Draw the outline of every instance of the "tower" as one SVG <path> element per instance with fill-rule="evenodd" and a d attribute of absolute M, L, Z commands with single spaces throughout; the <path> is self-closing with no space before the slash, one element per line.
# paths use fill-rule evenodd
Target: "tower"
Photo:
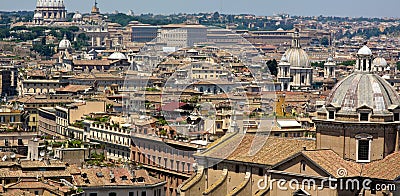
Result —
<path fill-rule="evenodd" d="M 281 91 L 290 91 L 290 79 L 291 81 L 290 72 L 290 64 L 287 59 L 285 54 L 284 54 L 281 59 L 278 65 L 278 76 L 277 74 L 278 82 L 282 83 L 281 84 Z"/>
<path fill-rule="evenodd" d="M 96 14 L 100 14 L 100 11 L 98 7 L 96 6 L 98 5 L 97 0 L 95 0 L 94 6 L 92 7 L 91 14 L 96 15 Z"/>
<path fill-rule="evenodd" d="M 324 76 L 325 80 L 327 78 L 335 79 L 336 77 L 335 71 L 336 67 L 336 61 L 335 63 L 332 57 L 333 56 L 328 56 L 330 57 L 328 58 L 326 63 L 324 65 Z"/>

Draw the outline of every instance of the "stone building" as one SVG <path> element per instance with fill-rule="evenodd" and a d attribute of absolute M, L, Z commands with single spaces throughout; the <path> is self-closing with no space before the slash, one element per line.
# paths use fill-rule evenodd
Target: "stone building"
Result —
<path fill-rule="evenodd" d="M 67 21 L 67 12 L 65 8 L 64 1 L 65 0 L 37 0 L 36 8 L 35 12 L 34 19 L 35 24 L 39 24 L 38 25 L 46 23 L 58 22 L 62 22 Z"/>
<path fill-rule="evenodd" d="M 317 117 L 313 120 L 316 127 L 316 140 L 304 140 L 270 137 L 261 135 L 239 134 L 227 135 L 207 149 L 194 155 L 199 165 L 196 174 L 180 186 L 180 195 L 259 195 L 282 196 L 317 195 L 380 195 L 385 196 L 399 195 L 400 180 L 400 133 L 399 129 L 400 121 L 400 98 L 391 85 L 379 76 L 372 73 L 373 69 L 372 62 L 373 56 L 371 50 L 365 46 L 357 52 L 357 62 L 353 73 L 336 84 L 323 107 L 317 111 Z"/>
<path fill-rule="evenodd" d="M 321 149 L 331 149 L 338 153 L 342 158 L 359 162 L 368 162 L 380 160 L 392 153 L 399 150 L 399 132 L 398 125 L 400 125 L 400 97 L 387 81 L 375 74 L 372 74 L 373 69 L 372 64 L 373 55 L 370 49 L 366 45 L 358 51 L 357 56 L 356 70 L 351 75 L 340 81 L 332 91 L 323 108 L 319 111 L 315 122 L 317 129 L 317 147 Z"/>

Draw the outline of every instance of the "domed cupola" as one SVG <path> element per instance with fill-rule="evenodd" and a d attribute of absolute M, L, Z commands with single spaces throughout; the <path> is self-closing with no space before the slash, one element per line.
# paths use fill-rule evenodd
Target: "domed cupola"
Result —
<path fill-rule="evenodd" d="M 355 72 L 366 73 L 370 73 L 372 70 L 373 72 L 372 67 L 373 55 L 371 50 L 370 50 L 368 46 L 364 45 L 357 53 L 356 55 L 357 59 L 356 63 Z"/>
<path fill-rule="evenodd" d="M 377 58 L 374 59 L 372 64 L 373 66 L 373 71 L 376 73 L 381 73 L 385 71 L 387 69 L 388 65 L 387 61 L 382 57 L 381 53 L 379 53 Z"/>
<path fill-rule="evenodd" d="M 58 48 L 59 52 L 61 50 L 70 50 L 71 48 L 71 43 L 67 38 L 65 34 L 64 37 L 60 42 Z"/>
<path fill-rule="evenodd" d="M 334 113 L 340 116 L 348 116 L 342 119 L 345 121 L 352 121 L 357 119 L 357 116 L 355 119 L 348 117 L 353 115 L 358 116 L 362 113 L 368 113 L 369 115 L 368 119 L 370 119 L 372 115 L 377 115 L 381 117 L 387 115 L 393 115 L 391 110 L 400 106 L 400 98 L 398 94 L 385 79 L 371 72 L 372 62 L 373 56 L 371 51 L 367 46 L 363 46 L 358 52 L 356 66 L 354 73 L 342 80 L 334 87 L 326 101 L 325 109 L 334 110 Z M 391 118 L 385 119 L 390 121 Z"/>
<path fill-rule="evenodd" d="M 363 46 L 357 53 L 357 60 L 356 67 L 353 73 L 335 85 L 322 108 L 317 111 L 317 117 L 312 121 L 315 123 L 316 131 L 317 149 L 331 149 L 342 158 L 360 163 L 367 163 L 383 159 L 392 153 L 400 150 L 400 134 L 399 130 L 400 122 L 400 97 L 398 94 L 387 81 L 378 75 L 371 72 L 372 62 L 373 56 L 371 51 L 367 46 Z"/>
<path fill-rule="evenodd" d="M 289 63 L 291 64 L 291 67 L 298 67 L 309 68 L 310 66 L 310 61 L 308 56 L 306 52 L 301 48 L 300 41 L 300 34 L 297 28 L 293 34 L 292 44 L 290 48 L 285 53 Z"/>
<path fill-rule="evenodd" d="M 127 60 L 127 58 L 123 53 L 119 52 L 115 52 L 109 56 L 108 59 L 109 60 Z"/>

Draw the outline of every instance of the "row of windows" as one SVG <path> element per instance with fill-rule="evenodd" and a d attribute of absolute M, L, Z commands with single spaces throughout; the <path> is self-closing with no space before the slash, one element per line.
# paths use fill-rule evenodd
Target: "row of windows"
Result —
<path fill-rule="evenodd" d="M 369 121 L 369 113 L 360 113 L 359 116 L 359 121 Z M 333 120 L 335 119 L 335 112 L 333 111 L 329 111 L 328 114 L 328 119 Z M 396 121 L 400 121 L 400 114 L 398 113 L 394 113 L 394 115 L 393 120 Z"/>
<path fill-rule="evenodd" d="M 138 142 L 136 143 L 135 143 L 138 148 L 144 150 L 151 150 L 161 152 L 168 154 L 176 155 L 180 156 L 181 155 L 184 157 L 190 156 L 194 153 L 190 151 L 188 151 L 175 149 L 168 146 L 164 147 L 165 146 L 155 145 L 145 144 Z"/>
<path fill-rule="evenodd" d="M 130 192 L 129 191 L 128 196 L 147 196 L 147 192 L 145 191 L 136 191 L 136 195 L 135 192 Z M 161 196 L 161 189 L 157 189 L 159 190 L 154 190 L 154 196 Z M 117 196 L 117 193 L 113 192 L 111 192 L 107 194 L 109 195 L 107 196 Z M 96 196 L 101 195 L 103 194 L 94 193 L 90 193 L 89 196 Z"/>
<path fill-rule="evenodd" d="M 165 158 L 148 155 L 140 153 L 140 152 L 136 154 L 137 153 L 133 152 L 133 160 L 144 164 L 156 166 L 161 166 L 167 168 L 171 170 L 174 170 L 182 172 L 190 172 L 191 170 L 191 163 L 189 163 L 172 159 Z"/>

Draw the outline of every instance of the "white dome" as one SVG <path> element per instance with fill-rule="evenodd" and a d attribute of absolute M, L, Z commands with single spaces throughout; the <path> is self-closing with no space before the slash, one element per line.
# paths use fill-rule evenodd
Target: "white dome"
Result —
<path fill-rule="evenodd" d="M 108 59 L 111 60 L 127 60 L 127 57 L 123 54 L 119 52 L 115 52 L 109 56 Z"/>
<path fill-rule="evenodd" d="M 365 45 L 360 49 L 359 50 L 357 53 L 359 55 L 372 55 L 372 50 L 371 52 L 370 48 Z"/>
<path fill-rule="evenodd" d="M 378 57 L 374 59 L 373 62 L 373 66 L 378 67 L 386 67 L 388 65 L 386 60 L 382 57 Z"/>
<path fill-rule="evenodd" d="M 43 15 L 39 12 L 38 12 L 34 14 L 34 19 L 38 19 L 43 18 Z"/>
<path fill-rule="evenodd" d="M 67 39 L 65 35 L 64 34 L 64 38 L 60 41 L 58 49 L 60 50 L 71 49 L 71 42 Z"/>
<path fill-rule="evenodd" d="M 306 68 L 310 67 L 310 62 L 309 58 L 307 54 L 303 49 L 299 48 L 289 48 L 291 49 L 287 50 L 285 54 L 289 63 L 291 64 L 291 67 L 301 67 Z"/>
<path fill-rule="evenodd" d="M 73 15 L 73 19 L 82 19 L 82 15 L 78 12 Z"/>

